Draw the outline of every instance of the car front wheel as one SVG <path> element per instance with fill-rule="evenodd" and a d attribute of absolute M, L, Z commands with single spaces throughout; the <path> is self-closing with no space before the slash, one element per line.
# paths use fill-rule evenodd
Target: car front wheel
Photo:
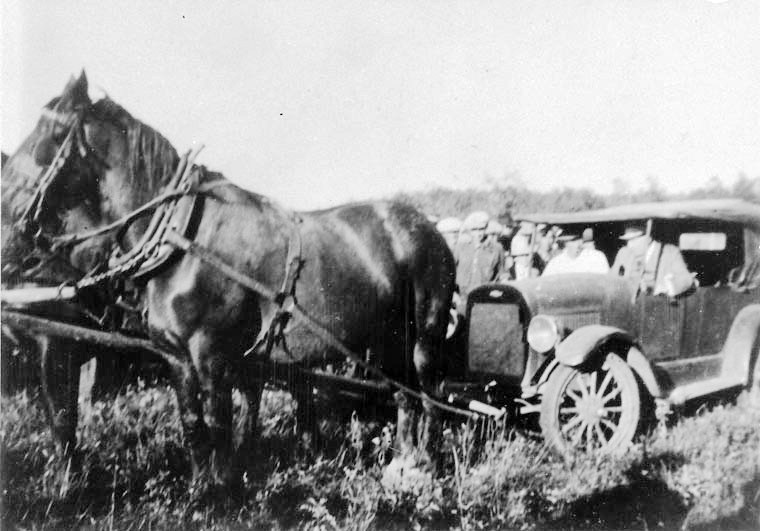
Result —
<path fill-rule="evenodd" d="M 621 357 L 614 353 L 608 353 L 601 365 L 592 370 L 584 372 L 561 364 L 550 376 L 541 404 L 540 425 L 546 441 L 562 452 L 573 449 L 612 451 L 625 450 L 633 439 L 637 431 L 641 414 L 641 398 L 638 384 L 631 368 Z"/>

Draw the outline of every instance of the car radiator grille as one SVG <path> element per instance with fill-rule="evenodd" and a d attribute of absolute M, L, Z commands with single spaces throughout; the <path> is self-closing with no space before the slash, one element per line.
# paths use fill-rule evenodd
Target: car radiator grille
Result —
<path fill-rule="evenodd" d="M 597 311 L 592 311 L 588 312 L 576 312 L 568 314 L 554 314 L 559 321 L 562 327 L 567 330 L 574 330 L 583 326 L 594 324 L 599 324 L 601 319 L 600 313 Z"/>
<path fill-rule="evenodd" d="M 524 370 L 526 347 L 524 341 L 523 325 L 520 321 L 520 310 L 517 304 L 477 303 L 471 307 L 468 340 L 468 368 L 470 372 L 490 374 L 505 376 L 521 377 Z"/>

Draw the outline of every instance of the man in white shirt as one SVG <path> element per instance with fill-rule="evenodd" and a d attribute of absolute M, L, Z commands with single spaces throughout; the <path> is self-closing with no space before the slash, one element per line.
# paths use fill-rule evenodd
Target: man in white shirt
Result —
<path fill-rule="evenodd" d="M 564 247 L 561 253 L 550 260 L 543 272 L 541 276 L 548 276 L 560 274 L 575 273 L 580 272 L 578 260 L 580 254 L 581 244 L 579 236 L 571 234 L 563 235 L 558 238 L 560 242 L 564 243 Z"/>
<path fill-rule="evenodd" d="M 579 272 L 584 272 L 606 274 L 609 272 L 609 264 L 604 253 L 596 249 L 593 237 L 593 229 L 587 228 L 583 231 L 581 249 L 580 253 L 575 264 Z"/>

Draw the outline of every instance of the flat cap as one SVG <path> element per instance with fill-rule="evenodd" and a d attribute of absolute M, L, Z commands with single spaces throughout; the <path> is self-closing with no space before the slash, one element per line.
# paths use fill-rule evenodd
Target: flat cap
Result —
<path fill-rule="evenodd" d="M 438 231 L 442 233 L 446 233 L 459 232 L 462 226 L 461 220 L 455 217 L 448 217 L 438 221 L 436 227 Z"/>
<path fill-rule="evenodd" d="M 486 234 L 500 234 L 503 232 L 504 228 L 500 223 L 495 220 L 489 220 L 486 227 Z"/>
<path fill-rule="evenodd" d="M 485 229 L 489 221 L 490 217 L 486 212 L 482 211 L 477 211 L 468 215 L 465 219 L 463 225 L 463 229 L 466 230 Z"/>

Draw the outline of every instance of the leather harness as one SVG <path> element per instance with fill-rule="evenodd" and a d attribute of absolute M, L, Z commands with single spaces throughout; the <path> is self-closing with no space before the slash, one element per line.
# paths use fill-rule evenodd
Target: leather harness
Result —
<path fill-rule="evenodd" d="M 266 286 L 224 263 L 211 252 L 193 241 L 203 209 L 203 197 L 213 188 L 232 184 L 225 180 L 202 183 L 204 167 L 195 167 L 192 163 L 198 151 L 183 156 L 170 182 L 174 185 L 157 197 L 113 223 L 92 231 L 54 237 L 51 253 L 56 253 L 60 248 L 117 230 L 117 244 L 133 221 L 154 210 L 147 230 L 133 250 L 115 254 L 109 262 L 108 271 L 95 275 L 87 275 L 75 284 L 75 288 L 90 286 L 109 279 L 147 279 L 172 259 L 178 250 L 190 253 L 244 286 L 275 302 L 277 309 L 265 332 L 245 354 L 254 353 L 269 356 L 275 344 L 281 343 L 287 352 L 284 342 L 284 330 L 291 316 L 295 315 L 315 334 L 367 371 L 401 391 L 439 409 L 469 417 L 472 413 L 442 402 L 389 377 L 380 369 L 366 362 L 363 357 L 350 350 L 323 325 L 310 316 L 298 303 L 296 297 L 296 284 L 303 262 L 301 258 L 302 244 L 299 230 L 300 218 L 286 214 L 293 222 L 292 236 L 289 240 L 284 279 L 279 292 L 274 293 Z M 54 112 L 48 110 L 53 119 L 73 124 L 20 220 L 22 230 L 27 230 L 37 222 L 46 191 L 65 165 L 74 142 L 80 155 L 86 160 L 94 151 L 87 146 L 82 129 L 83 117 L 79 113 L 73 121 L 60 120 Z M 264 351 L 258 351 L 263 344 Z M 36 236 L 42 235 L 39 229 Z"/>
<path fill-rule="evenodd" d="M 115 232 L 116 246 L 109 258 L 106 271 L 96 274 L 88 274 L 74 284 L 77 289 L 93 286 L 108 280 L 122 279 L 143 283 L 158 274 L 181 254 L 182 250 L 167 240 L 167 233 L 172 232 L 190 240 L 195 238 L 202 217 L 206 195 L 214 188 L 232 185 L 228 180 L 204 182 L 205 168 L 193 163 L 201 149 L 197 149 L 182 156 L 172 177 L 161 195 L 116 221 L 98 229 L 82 233 L 67 234 L 51 237 L 51 255 L 55 255 L 61 249 L 110 232 Z M 284 330 L 291 317 L 291 312 L 296 302 L 296 284 L 303 262 L 301 258 L 302 244 L 299 228 L 300 218 L 281 209 L 285 217 L 292 220 L 292 233 L 289 239 L 283 284 L 273 299 L 277 307 L 271 322 L 262 329 L 254 345 L 246 354 L 253 352 L 268 356 L 276 343 L 285 346 Z M 71 128 L 44 175 L 19 221 L 23 231 L 37 223 L 47 190 L 61 172 L 74 148 L 85 160 L 93 151 L 86 146 L 81 130 L 82 117 L 78 115 L 71 123 Z M 122 241 L 130 225 L 150 212 L 154 212 L 137 244 L 126 251 L 123 247 Z M 35 237 L 44 236 L 39 228 Z"/>

